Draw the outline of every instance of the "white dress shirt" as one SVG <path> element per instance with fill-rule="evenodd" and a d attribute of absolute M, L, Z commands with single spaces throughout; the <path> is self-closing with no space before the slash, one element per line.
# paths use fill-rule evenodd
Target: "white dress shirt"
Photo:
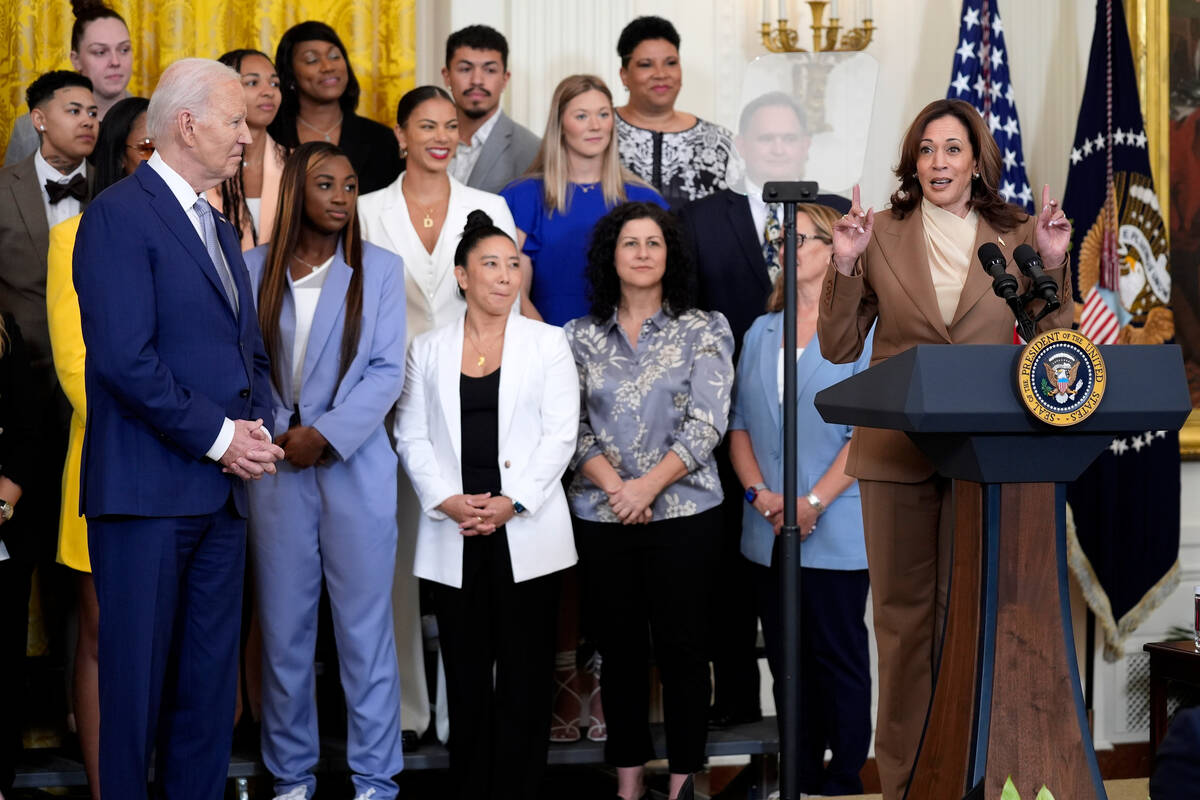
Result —
<path fill-rule="evenodd" d="M 194 207 L 196 201 L 200 196 L 189 183 L 162 159 L 160 153 L 157 149 L 146 163 L 160 176 L 181 206 L 199 238 L 202 249 L 206 249 L 199 216 Z M 205 455 L 212 460 L 219 462 L 233 440 L 235 433 L 234 421 L 226 417 L 216 439 Z M 226 269 L 232 273 L 226 260 Z M 220 257 L 225 258 L 223 251 Z"/>
<path fill-rule="evenodd" d="M 81 202 L 69 194 L 57 203 L 52 204 L 45 186 L 46 182 L 67 183 L 76 175 L 86 176 L 86 160 L 82 160 L 73 171 L 65 175 L 46 161 L 39 150 L 34 155 L 34 163 L 46 215 L 48 228 L 52 228 L 59 223 L 80 213 L 81 209 Z"/>
<path fill-rule="evenodd" d="M 762 198 L 763 188 L 748 180 L 744 184 L 754 225 L 755 232 L 760 245 L 765 244 L 765 230 L 767 215 L 773 211 L 770 206 L 778 206 L 782 204 L 767 204 Z M 782 227 L 782 216 L 776 209 L 774 212 Z"/>
<path fill-rule="evenodd" d="M 300 401 L 303 371 L 312 324 L 323 285 L 329 272 L 328 268 L 334 259 L 332 255 L 328 260 L 319 265 L 308 275 L 296 280 L 290 279 L 295 310 L 295 332 L 292 355 L 293 373 L 293 396 L 298 406 Z"/>
<path fill-rule="evenodd" d="M 480 127 L 473 136 L 470 145 L 460 140 L 453 157 L 448 167 L 449 174 L 461 183 L 466 183 L 480 156 L 483 147 L 499 119 L 502 112 L 497 108 L 493 114 Z"/>

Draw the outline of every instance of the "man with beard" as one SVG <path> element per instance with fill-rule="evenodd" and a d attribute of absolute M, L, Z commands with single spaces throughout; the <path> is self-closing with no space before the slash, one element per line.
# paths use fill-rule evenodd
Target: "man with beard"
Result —
<path fill-rule="evenodd" d="M 446 43 L 446 63 L 441 73 L 457 107 L 459 143 L 449 169 L 450 176 L 471 187 L 496 194 L 509 183 L 524 173 L 537 154 L 541 139 L 526 128 L 512 121 L 499 107 L 500 97 L 510 78 L 507 66 L 508 45 L 504 36 L 493 28 L 474 24 L 451 34 Z"/>

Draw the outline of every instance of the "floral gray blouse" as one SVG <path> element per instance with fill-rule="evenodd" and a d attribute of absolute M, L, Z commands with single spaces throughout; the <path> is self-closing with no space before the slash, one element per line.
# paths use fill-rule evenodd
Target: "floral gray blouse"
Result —
<path fill-rule="evenodd" d="M 732 359 L 733 335 L 723 314 L 693 309 L 674 317 L 661 310 L 643 323 L 635 349 L 614 316 L 601 324 L 590 315 L 568 322 L 564 328 L 578 368 L 582 395 L 580 427 L 573 468 L 599 454 L 604 455 L 624 480 L 642 476 L 662 460 L 669 450 L 681 458 L 689 473 L 660 493 L 652 505 L 653 520 L 694 515 L 717 505 L 724 499 L 713 453 L 727 427 L 734 373 Z M 573 514 L 584 520 L 617 523 L 606 493 L 577 470 L 567 493 Z"/>

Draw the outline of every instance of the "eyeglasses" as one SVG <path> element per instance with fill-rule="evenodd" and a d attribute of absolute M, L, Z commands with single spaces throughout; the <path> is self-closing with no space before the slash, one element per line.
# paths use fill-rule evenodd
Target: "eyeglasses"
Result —
<path fill-rule="evenodd" d="M 823 242 L 830 245 L 832 240 L 820 234 L 809 234 L 797 232 L 797 249 L 802 248 L 806 241 L 810 239 Z"/>
<path fill-rule="evenodd" d="M 152 138 L 146 138 L 134 144 L 127 144 L 126 148 L 137 151 L 143 158 L 149 158 L 155 152 L 155 146 Z"/>

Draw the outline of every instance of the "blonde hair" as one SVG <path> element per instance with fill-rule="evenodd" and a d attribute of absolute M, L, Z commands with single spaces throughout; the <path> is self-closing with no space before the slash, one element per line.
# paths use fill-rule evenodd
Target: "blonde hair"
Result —
<path fill-rule="evenodd" d="M 544 203 L 547 208 L 566 214 L 569 205 L 568 188 L 568 163 L 562 121 L 568 104 L 577 97 L 589 91 L 599 91 L 606 97 L 612 111 L 614 123 L 609 142 L 603 154 L 601 186 L 606 205 L 610 208 L 626 200 L 625 183 L 649 186 L 644 181 L 622 166 L 618 155 L 616 119 L 612 93 L 602 79 L 595 75 L 570 75 L 559 83 L 553 95 L 543 138 L 537 155 L 525 175 L 529 177 L 539 177 L 543 180 Z"/>
<path fill-rule="evenodd" d="M 797 204 L 797 213 L 805 213 L 812 222 L 817 231 L 818 238 L 827 242 L 832 242 L 832 233 L 833 227 L 840 215 L 833 209 L 827 206 L 815 204 Z M 784 293 L 785 277 L 784 270 L 781 269 L 776 277 L 771 293 L 767 301 L 766 310 L 770 312 L 778 312 L 783 310 L 785 305 L 785 297 Z"/>

